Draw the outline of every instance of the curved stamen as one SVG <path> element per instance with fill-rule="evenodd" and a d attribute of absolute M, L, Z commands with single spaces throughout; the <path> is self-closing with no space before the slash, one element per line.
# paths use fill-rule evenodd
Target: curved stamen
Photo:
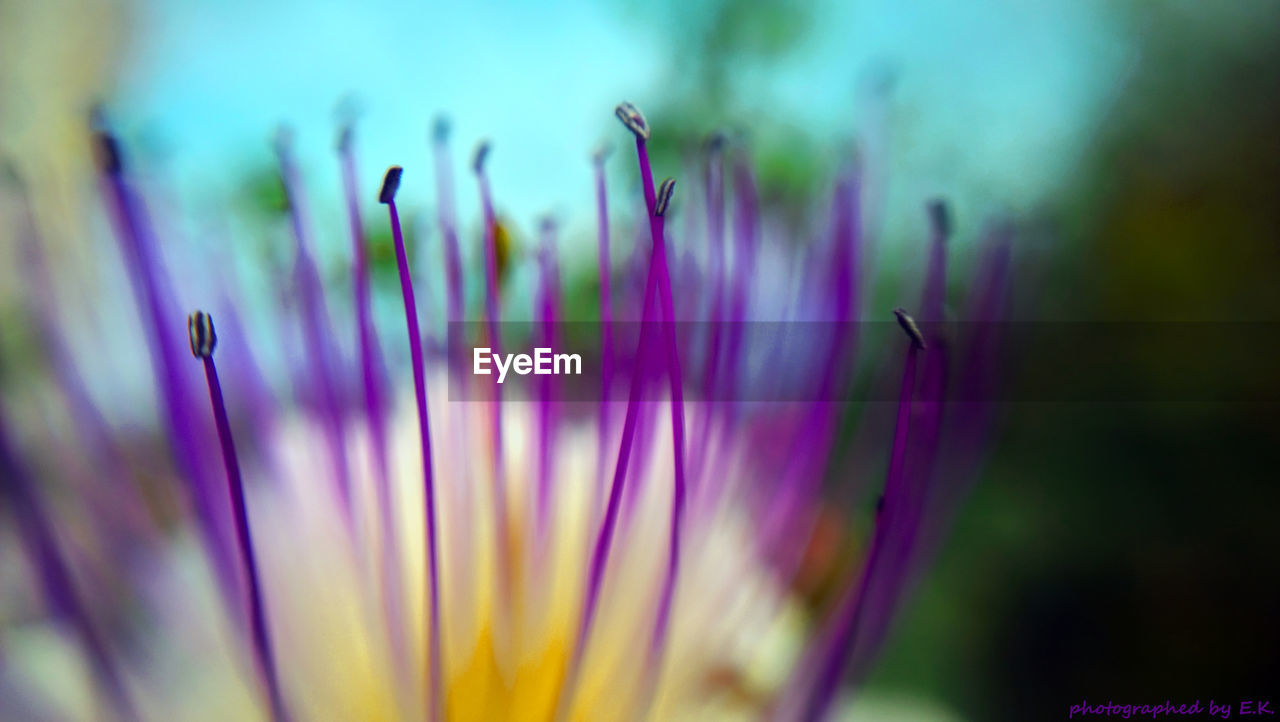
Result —
<path fill-rule="evenodd" d="M 206 429 L 199 423 L 194 392 L 189 384 L 195 381 L 180 364 L 182 351 L 179 340 L 171 331 L 171 320 L 166 309 L 174 307 L 172 287 L 160 261 L 153 230 L 144 200 L 127 180 L 120 145 L 107 129 L 99 125 L 93 129 L 93 144 L 103 183 L 103 192 L 111 212 L 121 253 L 131 280 L 137 313 L 147 335 L 151 364 L 175 466 L 189 484 L 203 536 L 220 580 L 225 602 L 233 609 L 238 605 L 236 593 L 240 586 L 232 540 L 226 536 L 226 501 L 216 491 L 217 481 L 206 463 L 213 452 L 204 441 Z"/>
<path fill-rule="evenodd" d="M 401 558 L 396 528 L 391 476 L 388 457 L 387 420 L 379 374 L 384 368 L 380 349 L 372 318 L 370 279 L 367 246 L 361 217 L 353 143 L 353 125 L 347 123 L 340 130 L 338 149 L 342 170 L 343 188 L 346 198 L 353 254 L 353 282 L 359 356 L 364 395 L 366 421 L 369 427 L 376 478 L 376 498 L 381 521 L 379 525 L 382 545 L 381 576 L 383 603 L 386 616 L 386 630 L 397 659 L 402 677 L 409 678 L 409 656 L 404 633 L 404 614 L 402 609 Z"/>
<path fill-rule="evenodd" d="M 583 655 L 590 635 L 617 520 L 631 450 L 635 435 L 641 389 L 646 376 L 643 360 L 647 357 L 651 305 L 656 298 L 662 318 L 665 358 L 671 385 L 674 470 L 673 502 L 668 567 L 662 590 L 646 675 L 653 674 L 654 662 L 664 640 L 678 567 L 681 526 L 685 496 L 683 391 L 674 333 L 672 297 L 664 236 L 664 215 L 674 188 L 674 179 L 664 180 L 662 208 L 654 188 L 647 149 L 648 127 L 639 111 L 630 103 L 622 103 L 614 111 L 620 120 L 634 133 L 652 240 L 651 260 L 643 297 L 641 326 L 636 368 L 633 373 L 617 463 L 603 520 L 593 549 L 576 645 L 557 706 L 559 718 L 563 718 L 572 699 Z"/>
<path fill-rule="evenodd" d="M 511 557 L 512 538 L 510 529 L 504 444 L 502 389 L 501 385 L 493 385 L 492 390 L 491 434 L 493 441 L 493 508 L 497 563 L 495 569 L 498 591 L 495 638 L 495 644 L 507 645 L 514 612 L 512 608 L 513 564 Z M 501 354 L 501 337 L 499 324 L 501 316 L 497 252 L 497 224 L 485 164 L 491 148 L 488 141 L 482 141 L 475 151 L 473 166 L 477 178 L 483 215 L 484 231 L 485 310 L 488 341 L 495 356 Z"/>
<path fill-rule="evenodd" d="M 610 407 L 609 400 L 612 389 L 614 370 L 613 316 L 611 283 L 612 271 L 610 252 L 610 232 L 604 163 L 610 151 L 608 144 L 602 144 L 593 155 L 597 209 L 598 259 L 600 287 L 601 369 L 601 403 L 599 407 L 597 462 L 595 496 L 592 506 L 593 524 L 604 496 L 606 450 L 609 446 Z"/>
<path fill-rule="evenodd" d="M 817 402 L 810 404 L 794 436 L 783 472 L 771 486 L 771 497 L 760 525 L 758 539 L 761 555 L 774 554 L 780 547 L 779 542 L 811 527 L 822 469 L 814 466 L 813 459 L 826 459 L 833 443 L 838 405 L 827 402 L 835 399 L 850 365 L 852 326 L 848 320 L 855 310 L 854 249 L 857 235 L 850 201 L 857 196 L 852 178 L 842 177 L 836 184 L 833 201 L 833 241 L 825 275 L 832 280 L 831 308 L 832 320 L 831 346 L 826 351 L 817 389 Z M 803 547 L 785 550 L 781 559 L 773 559 L 781 578 L 788 578 L 802 559 Z"/>
<path fill-rule="evenodd" d="M 324 426 L 334 471 L 334 481 L 343 502 L 343 510 L 349 531 L 354 534 L 354 518 L 352 508 L 352 485 L 345 440 L 345 418 L 339 394 L 340 358 L 332 337 L 330 318 L 325 300 L 323 283 L 309 243 L 309 236 L 305 223 L 306 213 L 299 174 L 292 153 L 292 131 L 282 127 L 277 134 L 275 148 L 286 195 L 295 245 L 294 277 L 300 302 L 299 314 L 312 376 L 310 388 L 324 411 Z"/>
<path fill-rule="evenodd" d="M 554 513 L 552 474 L 555 463 L 556 431 L 559 409 L 554 400 L 557 385 L 552 374 L 541 375 L 538 383 L 537 422 L 537 487 L 536 530 L 540 551 L 545 543 Z M 547 217 L 542 224 L 542 248 L 539 254 L 539 282 L 537 308 L 540 345 L 549 348 L 560 348 L 557 325 L 561 317 L 560 306 L 559 271 L 556 259 L 557 248 L 555 221 Z"/>
<path fill-rule="evenodd" d="M 136 709 L 125 685 L 124 677 L 117 661 L 111 654 L 106 640 L 93 620 L 89 606 L 76 588 L 68 561 L 56 541 L 55 528 L 38 496 L 38 490 L 25 466 L 21 464 L 11 441 L 4 410 L 0 406 L 0 498 L 11 511 L 19 530 L 19 537 L 31 556 L 31 566 L 36 571 L 45 601 L 55 613 L 63 617 L 78 637 L 119 719 L 138 719 Z"/>
<path fill-rule="evenodd" d="M 97 471 L 111 481 L 110 494 L 121 500 L 121 509 L 143 510 L 147 508 L 129 468 L 123 447 L 113 436 L 99 406 L 93 399 L 75 360 L 68 338 L 60 327 L 60 307 L 50 266 L 43 248 L 44 242 L 37 230 L 33 208 L 24 181 L 13 166 L 7 160 L 3 162 L 3 183 L 13 185 L 19 200 L 20 233 L 23 261 L 22 271 L 31 287 L 31 307 L 38 336 L 48 356 L 51 374 L 66 403 L 72 422 L 88 447 L 88 456 L 101 466 Z"/>
<path fill-rule="evenodd" d="M 649 215 L 654 261 L 659 276 L 657 289 L 664 332 L 665 357 L 670 384 L 674 475 L 668 566 L 662 589 L 646 673 L 655 674 L 666 637 L 667 624 L 678 573 L 681 537 L 686 491 L 685 466 L 685 438 L 682 378 L 676 340 L 672 290 L 665 238 L 665 213 L 670 203 L 675 183 L 673 178 L 664 179 L 659 193 L 655 193 L 652 172 L 647 148 L 648 128 L 638 110 L 630 106 L 646 132 L 636 134 L 637 158 Z"/>
<path fill-rule="evenodd" d="M 912 405 L 919 354 L 924 348 L 922 336 L 913 319 L 899 307 L 894 313 L 911 342 L 907 351 L 897 410 L 897 416 L 884 493 L 878 504 L 875 532 L 857 584 L 850 588 L 829 622 L 818 646 L 813 647 L 818 656 L 797 667 L 792 680 L 792 691 L 807 689 L 801 698 L 784 701 L 783 710 L 786 715 L 787 705 L 803 705 L 805 711 L 796 718 L 805 719 L 822 719 L 839 688 L 839 682 L 853 651 L 862 618 L 867 607 L 868 592 L 882 565 L 891 531 L 889 520 L 900 518 L 906 480 L 907 447 L 911 429 Z M 791 714 L 801 711 L 793 708 Z"/>
<path fill-rule="evenodd" d="M 724 134 L 717 131 L 708 138 L 704 191 L 706 199 L 706 217 L 711 285 L 708 314 L 708 335 L 700 381 L 702 385 L 704 402 L 715 401 L 716 392 L 715 382 L 722 343 L 724 303 L 724 201 L 723 149 L 726 141 Z M 692 448 L 707 449 L 710 429 L 711 413 L 704 413 L 698 416 L 698 423 L 693 436 Z M 711 454 L 703 453 L 696 456 L 690 475 L 700 490 L 704 486 L 703 472 Z"/>
<path fill-rule="evenodd" d="M 387 205 L 395 248 L 404 306 L 414 381 L 415 401 L 418 415 L 424 482 L 429 620 L 427 628 L 428 658 L 428 707 L 432 721 L 442 719 L 443 710 L 442 695 L 443 663 L 440 616 L 440 577 L 437 542 L 437 528 L 436 503 L 428 408 L 426 394 L 425 366 L 415 298 L 400 221 L 394 198 L 402 176 L 402 167 L 392 166 L 387 172 L 379 194 L 380 202 Z"/>
<path fill-rule="evenodd" d="M 448 300 L 448 320 L 452 323 L 462 322 L 463 318 L 465 295 L 454 204 L 453 183 L 448 142 L 450 126 L 447 117 L 438 116 L 433 125 L 433 140 L 435 163 L 437 209 L 437 222 L 444 240 L 445 260 Z"/>
<path fill-rule="evenodd" d="M 286 721 L 288 717 L 273 655 L 260 576 L 255 557 L 240 467 L 213 355 L 217 339 L 211 316 L 201 311 L 196 311 L 187 318 L 191 353 L 203 362 L 213 415 L 219 438 L 226 473 L 237 547 L 247 579 L 250 610 L 250 627 L 256 663 L 266 683 L 273 719 Z"/>
<path fill-rule="evenodd" d="M 920 318 L 926 322 L 937 322 L 943 320 L 946 288 L 946 265 L 947 243 L 952 231 L 951 216 L 946 202 L 941 199 L 933 199 L 925 206 L 932 231 L 932 238 Z"/>

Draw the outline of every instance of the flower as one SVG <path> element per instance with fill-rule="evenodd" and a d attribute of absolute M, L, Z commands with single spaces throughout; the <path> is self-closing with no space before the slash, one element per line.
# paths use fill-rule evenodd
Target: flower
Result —
<path fill-rule="evenodd" d="M 88 392 L 57 313 L 38 303 L 32 319 L 94 478 L 51 485 L 63 464 L 39 460 L 43 443 L 19 432 L 0 407 L 0 490 L 39 598 L 16 602 L 61 630 L 95 681 L 86 717 L 133 719 L 585 719 L 822 718 L 844 685 L 861 680 L 887 634 L 894 611 L 936 545 L 949 514 L 975 475 L 989 421 L 999 339 L 992 324 L 1007 305 L 1008 234 L 993 232 L 983 253 L 966 326 L 944 324 L 948 217 L 942 203 L 929 206 L 934 231 L 918 314 L 894 310 L 902 372 L 884 487 L 859 564 L 839 563 L 857 515 L 833 513 L 822 483 L 833 467 L 858 349 L 877 336 L 860 321 L 865 278 L 858 169 L 845 172 L 834 186 L 831 237 L 807 247 L 768 246 L 752 173 L 742 153 L 720 136 L 707 145 L 702 199 L 707 263 L 670 252 L 666 219 L 681 202 L 674 180 L 655 185 L 647 149 L 651 129 L 639 110 L 624 102 L 615 113 L 634 138 L 647 223 L 636 256 L 637 284 L 614 272 L 603 152 L 596 155 L 601 297 L 594 403 L 574 405 L 560 379 L 543 378 L 530 393 L 480 383 L 456 363 L 466 297 L 444 123 L 436 124 L 437 184 L 450 342 L 441 352 L 423 330 L 396 199 L 404 170 L 393 165 L 377 194 L 391 228 L 404 311 L 404 335 L 378 334 L 350 127 L 338 143 L 353 246 L 355 363 L 347 360 L 314 257 L 289 138 L 276 144 L 296 242 L 290 298 L 302 345 L 289 405 L 265 382 L 233 304 L 188 315 L 184 350 L 173 278 L 162 257 L 142 193 L 132 184 L 117 140 L 103 126 L 94 131 L 100 178 L 145 334 L 171 463 L 147 476 Z M 487 143 L 473 161 L 483 207 L 483 339 L 497 353 L 512 339 L 504 326 L 502 248 L 485 164 Z M 780 322 L 805 342 L 799 350 L 768 341 L 751 319 L 771 313 L 760 280 L 780 268 L 761 264 L 794 264 L 806 280 L 783 313 L 816 313 L 814 323 Z M 558 345 L 564 326 L 554 223 L 543 226 L 533 324 L 541 344 Z M 39 716 L 57 702 L 34 690 L 5 703 Z M 5 622 L 3 655 L 22 662 L 34 655 Z M 32 278 L 47 273 L 33 232 L 27 233 Z M 807 598 L 824 583 L 831 589 L 826 606 Z M 157 512 L 156 497 L 172 501 L 177 513 Z M 225 396 L 219 361 L 236 391 Z M 751 359 L 772 353 L 763 374 Z"/>

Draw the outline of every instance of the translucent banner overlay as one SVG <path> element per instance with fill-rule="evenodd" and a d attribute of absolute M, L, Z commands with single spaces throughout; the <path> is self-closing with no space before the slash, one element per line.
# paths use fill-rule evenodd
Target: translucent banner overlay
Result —
<path fill-rule="evenodd" d="M 832 322 L 659 323 L 619 322 L 605 326 L 592 322 L 498 324 L 495 344 L 484 322 L 450 323 L 446 346 L 432 359 L 450 370 L 450 401 L 502 400 L 522 402 L 548 399 L 563 402 L 627 402 L 634 373 L 641 371 L 640 399 L 653 400 L 668 396 L 667 343 L 674 341 L 687 402 L 886 402 L 898 399 L 904 358 L 911 341 L 893 320 L 844 324 Z M 1069 323 L 1065 322 L 921 323 L 927 347 L 920 351 L 920 363 L 943 361 L 947 370 L 946 400 L 961 402 L 1055 403 L 1161 403 L 1165 402 L 1280 403 L 1280 323 Z M 637 356 L 642 333 L 647 335 L 645 356 Z M 917 399 L 932 392 L 921 388 Z"/>

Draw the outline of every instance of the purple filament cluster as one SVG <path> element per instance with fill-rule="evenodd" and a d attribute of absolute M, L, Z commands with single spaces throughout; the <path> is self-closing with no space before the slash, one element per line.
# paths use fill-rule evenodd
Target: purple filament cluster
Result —
<path fill-rule="evenodd" d="M 765 251 L 779 253 L 744 146 L 717 134 L 704 147 L 700 192 L 668 180 L 656 188 L 648 144 L 655 130 L 636 107 L 624 102 L 614 112 L 633 137 L 641 195 L 622 206 L 636 209 L 633 258 L 615 269 L 620 225 L 611 218 L 606 152 L 593 157 L 601 326 L 598 406 L 580 414 L 559 402 L 557 381 L 547 376 L 535 393 L 532 524 L 511 524 L 502 394 L 480 402 L 491 425 L 491 457 L 461 460 L 464 476 L 483 467 L 492 475 L 497 636 L 509 635 L 517 582 L 516 534 L 526 531 L 539 551 L 558 520 L 556 468 L 569 424 L 595 426 L 597 457 L 574 638 L 556 699 L 557 718 L 565 718 L 573 705 L 616 553 L 645 478 L 670 480 L 671 506 L 664 543 L 666 555 L 644 648 L 637 651 L 650 690 L 661 671 L 693 535 L 729 504 L 747 515 L 754 531 L 749 557 L 787 589 L 801 574 L 808 540 L 835 487 L 861 488 L 850 468 L 833 462 L 864 343 L 857 324 L 869 317 L 901 324 L 901 366 L 880 373 L 900 379 L 884 479 L 865 556 L 859 568 L 842 571 L 831 608 L 816 610 L 815 632 L 786 684 L 761 712 L 772 720 L 821 719 L 843 686 L 864 679 L 903 599 L 942 540 L 942 530 L 979 470 L 995 411 L 983 400 L 998 381 L 1001 341 L 995 325 L 1009 306 L 1010 231 L 993 227 L 981 249 L 960 334 L 949 331 L 947 253 L 954 222 L 941 200 L 925 206 L 931 224 L 916 312 L 863 309 L 869 272 L 863 216 L 863 169 L 851 164 L 832 184 L 830 222 L 819 241 L 792 251 L 805 278 L 801 296 L 834 331 L 828 346 L 812 351 L 816 400 L 763 410 L 736 399 L 743 385 L 754 382 L 744 356 L 744 329 L 761 307 Z M 200 383 L 181 351 L 181 311 L 140 191 L 131 184 L 120 146 L 105 127 L 94 130 L 102 186 L 147 342 L 180 505 L 193 517 L 228 608 L 248 641 L 274 719 L 288 719 L 290 690 L 283 686 L 249 521 L 252 516 L 233 433 L 247 427 L 259 441 L 269 420 L 235 418 L 256 406 L 255 399 L 224 399 L 210 337 L 192 335 L 192 349 L 202 361 L 213 416 L 201 412 Z M 293 377 L 298 409 L 324 430 L 333 490 L 346 514 L 347 534 L 354 545 L 352 462 L 345 451 L 356 420 L 369 428 L 382 553 L 378 569 L 386 628 L 405 685 L 417 642 L 408 639 L 402 573 L 405 556 L 389 520 L 395 519 L 389 425 L 396 402 L 396 370 L 378 342 L 369 256 L 351 127 L 344 127 L 336 148 L 352 249 L 353 364 L 336 332 L 311 242 L 300 175 L 285 135 L 276 146 L 295 244 L 291 294 L 306 361 Z M 132 719 L 133 704 L 121 670 L 124 645 L 77 583 L 51 501 L 34 479 L 0 408 L 0 495 L 20 521 L 19 534 L 34 562 L 48 609 L 76 632 L 114 714 Z M 387 206 L 403 307 L 422 466 L 426 601 L 424 708 L 432 720 L 445 718 L 448 683 L 442 610 L 449 600 L 440 555 L 441 487 L 455 480 L 436 473 L 428 398 L 428 345 L 434 331 L 421 321 L 396 198 L 402 169 L 389 170 L 377 199 Z M 482 316 L 486 341 L 498 354 L 503 343 L 504 271 L 499 266 L 499 222 L 485 165 L 490 146 L 483 144 L 473 159 L 480 204 L 481 307 L 469 313 L 446 122 L 439 120 L 432 138 L 445 310 L 443 322 Z M 132 509 L 144 493 L 106 418 L 85 390 L 77 363 L 52 311 L 33 314 L 55 381 L 89 450 Z M 566 315 L 556 226 L 547 222 L 538 245 L 534 318 L 538 343 L 555 347 Z M 100 530 L 113 546 L 128 548 L 162 543 L 159 521 L 146 518 L 124 534 L 110 521 Z M 701 246 L 696 232 L 672 239 L 667 216 L 695 212 L 706 227 Z M 744 454 L 753 462 L 750 478 L 728 478 L 725 459 Z M 31 229 L 29 260 L 41 287 L 51 285 Z M 640 320 L 635 346 L 614 334 L 614 319 Z M 705 320 L 703 335 L 678 333 L 691 308 Z M 667 432 L 671 442 L 670 469 L 652 451 Z M 228 324 L 223 345 L 245 341 L 238 324 Z M 626 383 L 626 405 L 610 402 L 611 389 Z M 220 455 L 225 476 L 210 472 Z"/>

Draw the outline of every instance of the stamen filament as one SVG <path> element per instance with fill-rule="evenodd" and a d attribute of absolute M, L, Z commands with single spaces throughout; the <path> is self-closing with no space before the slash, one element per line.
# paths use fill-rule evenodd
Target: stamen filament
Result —
<path fill-rule="evenodd" d="M 598 237 L 598 256 L 600 287 L 601 366 L 601 403 L 599 408 L 597 468 L 593 515 L 598 513 L 604 494 L 606 452 L 609 446 L 609 422 L 611 418 L 609 400 L 613 385 L 614 367 L 613 315 L 611 282 L 612 270 L 610 251 L 610 234 L 604 162 L 607 155 L 607 148 L 601 148 L 594 156 Z"/>
<path fill-rule="evenodd" d="M 428 659 L 428 708 L 431 721 L 442 719 L 443 663 L 440 616 L 440 579 L 435 489 L 426 388 L 425 366 L 415 298 L 400 221 L 394 198 L 403 171 L 399 166 L 392 166 L 387 172 L 379 197 L 381 202 L 387 205 L 394 242 L 406 318 L 406 324 L 414 381 L 415 401 L 418 413 L 424 481 L 426 546 L 428 570 L 429 623 L 427 627 Z"/>
<path fill-rule="evenodd" d="M 731 427 L 737 419 L 738 404 L 735 400 L 742 357 L 743 334 L 747 315 L 749 293 L 755 274 L 755 256 L 758 243 L 757 204 L 755 182 L 748 165 L 740 158 L 733 165 L 733 210 L 734 264 L 728 302 L 728 328 L 724 343 L 726 361 L 722 373 L 712 380 L 713 394 L 725 400 L 721 405 L 725 427 Z M 715 509 L 728 483 L 727 474 L 706 478 L 698 488 L 698 515 Z M 706 455 L 723 453 L 723 442 Z"/>
<path fill-rule="evenodd" d="M 165 309 L 172 307 L 172 290 L 157 258 L 152 229 L 143 199 L 136 195 L 125 174 L 121 152 L 116 139 L 103 128 L 94 130 L 94 141 L 106 199 L 111 210 L 121 251 L 131 278 L 137 310 L 147 334 L 152 368 L 157 384 L 174 462 L 183 477 L 188 481 L 203 535 L 220 579 L 224 600 L 233 609 L 238 606 L 234 591 L 241 587 L 231 547 L 234 542 L 226 537 L 225 523 L 228 512 L 224 500 L 215 493 L 216 482 L 205 461 L 211 451 L 202 441 L 203 436 L 197 430 L 195 401 L 187 384 L 193 378 L 185 376 L 179 364 L 181 352 Z"/>
<path fill-rule="evenodd" d="M 801 719 L 822 719 L 838 690 L 841 676 L 852 653 L 856 635 L 867 604 L 868 590 L 884 556 L 890 524 L 886 523 L 890 515 L 900 513 L 895 507 L 903 502 L 907 445 L 911 427 L 911 409 L 919 354 L 924 348 L 917 328 L 912 332 L 907 326 L 915 327 L 914 321 L 900 308 L 895 313 L 911 341 L 907 351 L 899 399 L 894 433 L 884 492 L 877 514 L 875 530 L 866 561 L 863 566 L 858 583 L 850 589 L 833 616 L 820 651 L 816 671 Z M 805 675 L 806 664 L 796 669 L 797 676 Z M 803 684 L 803 679 L 793 679 L 793 684 Z"/>
<path fill-rule="evenodd" d="M 273 656 L 260 577 L 255 557 L 244 492 L 244 486 L 233 438 L 213 355 L 217 337 L 211 319 L 207 313 L 196 311 L 188 317 L 188 324 L 192 354 L 203 362 L 213 415 L 220 443 L 226 473 L 237 547 L 247 580 L 250 609 L 250 628 L 256 663 L 266 683 L 274 720 L 281 721 L 288 718 Z"/>
<path fill-rule="evenodd" d="M 665 216 L 669 206 L 675 183 L 674 179 L 669 178 L 663 181 L 661 188 L 655 192 L 647 147 L 648 127 L 637 109 L 631 107 L 646 132 L 635 134 L 637 155 L 649 217 L 654 259 L 659 276 L 658 289 L 664 333 L 665 356 L 670 385 L 673 444 L 674 483 L 668 567 L 661 595 L 651 651 L 655 660 L 659 654 L 663 643 L 679 565 L 680 537 L 686 493 L 685 464 L 685 438 L 682 379 L 675 335 L 674 313 L 670 274 L 665 241 Z M 652 672 L 656 664 L 649 667 Z"/>
<path fill-rule="evenodd" d="M 734 233 L 735 239 L 733 285 L 729 311 L 730 327 L 726 345 L 726 356 L 730 359 L 741 360 L 742 332 L 747 315 L 749 294 L 755 279 L 756 258 L 759 246 L 758 198 L 754 176 L 746 162 L 740 159 L 734 165 Z M 737 389 L 737 380 L 740 369 L 738 363 L 730 362 L 726 367 L 722 387 L 732 399 Z M 737 403 L 731 403 L 728 410 L 729 419 L 733 420 Z"/>
<path fill-rule="evenodd" d="M 458 238 L 453 190 L 453 179 L 448 141 L 449 124 L 445 116 L 436 117 L 433 130 L 433 143 L 435 163 L 437 210 L 437 221 L 444 241 L 445 259 L 448 299 L 448 321 L 454 323 L 462 321 L 465 307 L 465 292 Z"/>
<path fill-rule="evenodd" d="M 684 458 L 683 392 L 674 336 L 672 300 L 664 237 L 664 214 L 670 199 L 674 180 L 664 181 L 660 203 L 654 188 L 646 145 L 649 132 L 644 118 L 634 106 L 623 102 L 615 113 L 635 136 L 652 241 L 651 260 L 643 294 L 641 328 L 617 463 L 602 525 L 593 549 L 576 647 L 565 682 L 561 687 L 557 718 L 562 718 L 573 695 L 584 651 L 589 638 L 602 585 L 606 561 L 610 551 L 639 411 L 641 389 L 646 377 L 644 362 L 648 354 L 650 308 L 656 294 L 663 318 L 665 357 L 671 384 L 672 401 L 673 451 L 675 470 L 673 498 L 670 555 L 655 627 L 651 654 L 656 653 L 664 636 L 678 568 L 680 532 L 685 496 Z"/>
<path fill-rule="evenodd" d="M 932 231 L 931 246 L 921 309 L 921 320 L 928 322 L 937 322 L 943 320 L 946 284 L 946 245 L 951 232 L 951 220 L 947 204 L 942 199 L 934 199 L 927 204 L 926 208 Z"/>
<path fill-rule="evenodd" d="M 353 250 L 353 273 L 358 344 L 367 420 L 369 426 L 376 477 L 376 495 L 381 521 L 379 525 L 383 555 L 380 572 L 387 631 L 402 674 L 408 676 L 408 651 L 405 639 L 400 572 L 401 562 L 389 464 L 386 426 L 387 422 L 380 385 L 379 371 L 384 367 L 372 319 L 367 246 L 361 218 L 353 144 L 353 127 L 347 124 L 340 132 L 338 147 L 342 169 L 343 187 L 346 197 Z"/>
<path fill-rule="evenodd" d="M 711 420 L 710 403 L 716 400 L 716 378 L 722 344 L 724 301 L 724 196 L 723 157 L 724 135 L 717 133 L 708 140 L 704 191 L 706 196 L 707 232 L 710 255 L 711 292 L 707 342 L 701 378 L 705 413 L 700 414 L 693 436 L 692 448 L 705 450 L 694 458 L 691 477 L 700 488 L 704 484 L 703 473 L 711 456 L 708 441 Z"/>
<path fill-rule="evenodd" d="M 64 398 L 73 423 L 90 450 L 89 456 L 104 466 L 100 470 L 112 483 L 111 494 L 121 494 L 126 500 L 122 507 L 133 509 L 146 509 L 145 504 L 131 475 L 123 449 L 112 436 L 106 420 L 90 394 L 65 337 L 58 328 L 60 310 L 48 261 L 43 251 L 43 242 L 36 228 L 33 209 L 25 186 L 12 168 L 6 168 L 6 173 L 17 187 L 20 205 L 23 269 L 33 289 L 32 308 L 38 333 L 48 355 L 54 381 Z"/>
<path fill-rule="evenodd" d="M 346 200 L 353 254 L 353 278 L 358 342 L 367 416 L 370 424 L 375 447 L 375 459 L 379 472 L 385 478 L 387 463 L 385 443 L 385 431 L 378 371 L 381 367 L 381 356 L 372 320 L 367 246 L 360 213 L 352 135 L 354 130 L 348 125 L 341 132 L 338 148 L 342 170 L 343 188 Z"/>
<path fill-rule="evenodd" d="M 512 540 L 508 516 L 507 485 L 504 447 L 502 389 L 499 384 L 491 387 L 491 434 L 493 442 L 493 506 L 495 539 L 497 599 L 498 610 L 495 615 L 495 644 L 507 645 L 514 614 L 512 607 L 514 566 L 511 557 Z M 485 164 L 490 151 L 489 143 L 485 140 L 477 147 L 473 160 L 473 169 L 476 174 L 482 208 L 484 231 L 485 313 L 488 341 L 495 356 L 500 355 L 502 344 L 499 324 L 501 316 L 496 240 L 497 226 Z"/>
<path fill-rule="evenodd" d="M 501 316 L 497 273 L 496 222 L 487 175 L 484 170 L 484 164 L 489 152 L 489 144 L 483 141 L 476 151 L 473 167 L 477 177 L 482 207 L 484 230 L 485 313 L 487 333 L 495 356 L 501 354 L 501 338 L 498 324 Z M 505 485 L 501 474 L 502 466 L 501 388 L 495 386 L 494 432 L 496 477 L 500 487 Z"/>
<path fill-rule="evenodd" d="M 642 304 L 642 316 L 635 364 L 630 382 L 628 401 L 620 439 L 619 451 L 601 525 L 593 546 L 589 564 L 585 596 L 574 650 L 564 682 L 560 687 L 555 718 L 561 720 L 566 718 L 575 692 L 582 661 L 591 632 L 603 582 L 606 562 L 609 555 L 621 504 L 625 480 L 641 404 L 641 394 L 647 370 L 643 361 L 649 354 L 649 311 L 655 301 L 658 272 L 656 263 L 651 263 L 646 278 Z"/>
<path fill-rule="evenodd" d="M 552 514 L 552 470 L 554 461 L 556 417 L 554 376 L 549 374 L 540 377 L 538 384 L 538 404 L 537 485 L 536 532 L 540 549 L 546 540 Z M 556 325 L 560 319 L 559 300 L 559 278 L 556 260 L 555 222 L 548 218 L 542 225 L 543 238 L 539 261 L 540 269 L 538 306 L 540 345 L 552 349 L 561 347 L 556 332 Z"/>
<path fill-rule="evenodd" d="M 292 153 L 288 131 L 282 130 L 277 138 L 276 149 L 287 200 L 295 244 L 294 280 L 300 299 L 301 324 L 312 373 L 311 393 L 315 393 L 324 413 L 326 433 L 337 485 L 349 530 L 354 533 L 350 471 L 344 438 L 344 414 L 339 398 L 334 366 L 339 362 L 338 353 L 332 342 L 330 323 L 319 272 L 309 247 L 304 221 L 305 215 L 299 177 Z"/>
<path fill-rule="evenodd" d="M 25 467 L 21 464 L 10 439 L 4 411 L 0 407 L 0 498 L 5 501 L 21 530 L 20 536 L 29 546 L 33 567 L 38 575 L 47 604 L 64 617 L 80 640 L 97 676 L 120 719 L 138 719 L 136 709 L 125 685 L 122 672 L 90 614 L 89 607 L 76 589 L 68 563 L 57 544 L 53 526 L 37 496 L 37 491 Z"/>

